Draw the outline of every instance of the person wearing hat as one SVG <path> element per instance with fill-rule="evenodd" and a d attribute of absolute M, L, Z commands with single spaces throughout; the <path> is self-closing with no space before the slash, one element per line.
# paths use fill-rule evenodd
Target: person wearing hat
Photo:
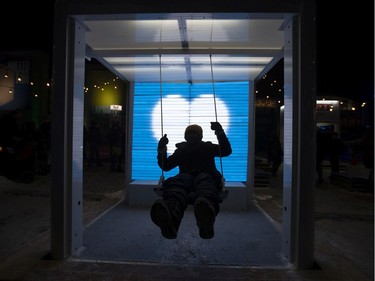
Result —
<path fill-rule="evenodd" d="M 168 178 L 164 183 L 164 190 L 162 198 L 155 201 L 151 209 L 150 213 L 152 221 L 161 229 L 161 234 L 168 239 L 175 239 L 182 219 L 188 204 L 192 204 L 194 209 L 194 213 L 199 230 L 200 237 L 204 239 L 211 239 L 214 235 L 214 224 L 216 216 L 219 212 L 221 200 L 219 195 L 222 175 L 217 169 L 215 163 L 215 157 L 224 157 L 228 156 L 233 152 L 229 141 L 220 123 L 218 122 L 211 122 L 211 128 L 215 133 L 218 140 L 218 145 L 208 141 L 202 141 L 203 135 L 202 128 L 198 125 L 194 124 L 187 127 L 184 135 L 185 141 L 176 144 L 176 150 L 168 158 L 167 153 L 167 145 L 169 141 L 166 134 L 159 140 L 157 159 L 159 167 L 164 171 L 168 171 L 179 166 L 179 173 L 175 176 Z"/>

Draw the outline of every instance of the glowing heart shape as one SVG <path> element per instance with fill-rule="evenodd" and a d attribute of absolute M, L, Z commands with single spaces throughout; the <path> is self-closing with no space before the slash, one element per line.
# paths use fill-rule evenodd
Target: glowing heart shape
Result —
<path fill-rule="evenodd" d="M 154 138 L 158 141 L 166 133 L 169 140 L 168 146 L 168 152 L 171 153 L 176 149 L 175 144 L 186 140 L 184 138 L 184 133 L 187 126 L 192 124 L 196 124 L 202 127 L 203 133 L 203 141 L 210 141 L 217 144 L 217 137 L 211 129 L 211 122 L 216 120 L 214 99 L 212 95 L 206 94 L 201 95 L 190 102 L 178 94 L 168 95 L 156 104 L 152 112 L 152 129 Z M 224 130 L 227 131 L 229 122 L 229 115 L 227 107 L 223 101 L 216 97 L 216 105 L 217 117 Z"/>

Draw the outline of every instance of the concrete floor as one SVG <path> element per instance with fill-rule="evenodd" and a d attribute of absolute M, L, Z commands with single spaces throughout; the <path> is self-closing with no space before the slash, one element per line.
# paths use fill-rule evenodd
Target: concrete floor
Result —
<path fill-rule="evenodd" d="M 135 213 L 121 206 L 121 174 L 108 177 L 107 167 L 85 172 L 84 209 L 84 243 L 87 249 L 81 252 L 81 256 L 61 261 L 49 260 L 49 179 L 41 176 L 32 184 L 27 186 L 10 182 L 0 177 L 0 255 L 0 280 L 167 280 L 319 280 L 368 281 L 374 279 L 374 254 L 373 193 L 356 192 L 331 184 L 328 177 L 322 185 L 317 185 L 316 194 L 316 218 L 315 245 L 316 267 L 308 270 L 296 270 L 285 264 L 278 256 L 279 250 L 277 241 L 281 223 L 282 190 L 280 186 L 280 178 L 271 178 L 270 186 L 256 189 L 257 206 L 247 214 L 242 214 L 238 219 L 252 217 L 238 224 L 249 229 L 238 233 L 232 228 L 222 227 L 221 223 L 227 220 L 233 222 L 238 214 L 222 214 L 218 217 L 216 234 L 214 240 L 203 242 L 203 249 L 197 246 L 202 242 L 198 237 L 193 218 L 188 211 L 178 239 L 178 247 L 173 248 L 171 243 L 162 238 L 156 227 L 149 222 L 146 226 L 137 226 L 135 231 L 131 231 L 132 217 Z M 132 239 L 132 256 L 122 255 L 122 247 L 127 239 Z M 223 264 L 209 255 L 211 251 L 229 257 Z M 140 248 L 141 242 L 146 242 L 159 249 L 155 254 L 152 249 Z M 148 220 L 147 210 L 137 210 L 138 215 Z M 115 240 L 113 251 L 103 251 L 110 244 L 111 240 Z M 183 260 L 175 259 L 182 252 Z M 106 179 L 106 184 L 99 184 L 102 178 Z M 112 190 L 103 193 L 104 186 Z M 250 237 L 238 237 L 245 233 Z M 108 214 L 114 219 L 106 220 Z M 261 224 L 260 232 L 256 227 Z M 269 237 L 262 239 L 266 233 Z M 168 256 L 164 253 L 175 253 Z M 235 248 L 227 247 L 234 244 Z M 239 257 L 242 252 L 247 254 Z M 106 256 L 99 256 L 107 252 Z"/>
<path fill-rule="evenodd" d="M 245 211 L 221 211 L 215 220 L 215 235 L 213 239 L 206 240 L 200 238 L 191 205 L 186 211 L 180 227 L 177 239 L 165 239 L 160 233 L 160 229 L 152 223 L 149 214 L 150 208 L 128 207 L 122 202 L 99 218 L 84 231 L 84 249 L 77 258 L 81 259 L 94 260 L 159 263 L 185 266 L 192 265 L 219 265 L 242 266 L 274 266 L 278 267 L 287 266 L 281 255 L 281 233 L 264 213 L 256 206 L 251 206 Z"/>

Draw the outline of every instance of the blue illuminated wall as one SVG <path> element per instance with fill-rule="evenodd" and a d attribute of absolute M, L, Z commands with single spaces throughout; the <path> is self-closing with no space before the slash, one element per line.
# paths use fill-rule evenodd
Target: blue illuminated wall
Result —
<path fill-rule="evenodd" d="M 133 142 L 132 155 L 132 180 L 158 180 L 161 174 L 161 170 L 157 164 L 157 145 L 162 134 L 167 134 L 170 141 L 168 145 L 168 153 L 174 153 L 175 143 L 184 141 L 184 130 L 188 124 L 197 124 L 203 127 L 203 140 L 217 143 L 216 137 L 210 127 L 210 121 L 216 121 L 215 108 L 215 102 L 218 121 L 222 124 L 231 143 L 233 152 L 229 157 L 222 158 L 222 167 L 226 181 L 246 181 L 247 175 L 248 127 L 248 112 L 249 82 L 215 82 L 214 86 L 215 94 L 215 100 L 213 94 L 213 87 L 211 83 L 184 84 L 170 83 L 135 83 L 134 88 Z M 166 178 L 178 174 L 178 167 L 164 174 Z M 219 158 L 217 160 L 217 169 L 221 171 Z"/>

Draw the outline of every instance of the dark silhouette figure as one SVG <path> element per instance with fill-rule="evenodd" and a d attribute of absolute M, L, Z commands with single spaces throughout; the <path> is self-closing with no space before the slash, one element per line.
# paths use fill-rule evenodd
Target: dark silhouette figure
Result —
<path fill-rule="evenodd" d="M 325 159 L 327 154 L 327 150 L 329 141 L 327 133 L 326 133 L 322 131 L 317 126 L 316 137 L 316 170 L 318 178 L 318 183 L 323 183 L 323 162 Z"/>
<path fill-rule="evenodd" d="M 87 161 L 88 159 L 87 155 L 88 153 L 87 154 L 88 146 L 88 130 L 85 124 L 83 127 L 83 159 Z"/>
<path fill-rule="evenodd" d="M 362 152 L 362 162 L 365 167 L 366 168 L 370 170 L 369 175 L 369 177 L 370 183 L 374 183 L 374 132 L 373 128 L 368 128 L 365 132 L 364 136 L 361 142 Z"/>
<path fill-rule="evenodd" d="M 160 227 L 162 235 L 166 238 L 173 239 L 177 237 L 178 230 L 188 204 L 192 204 L 194 208 L 194 213 L 199 230 L 200 237 L 204 239 L 211 239 L 214 235 L 214 223 L 216 216 L 219 212 L 221 200 L 220 198 L 221 182 L 222 177 L 215 164 L 215 157 L 222 157 L 229 156 L 232 151 L 229 141 L 220 123 L 216 122 L 211 122 L 211 129 L 215 131 L 219 144 L 215 144 L 202 141 L 203 134 L 201 126 L 195 125 L 191 125 L 186 128 L 185 133 L 185 140 L 187 141 L 176 144 L 177 148 L 171 156 L 167 157 L 167 147 L 168 139 L 166 134 L 159 140 L 157 157 L 159 167 L 164 171 L 168 171 L 179 166 L 179 173 L 175 176 L 168 178 L 164 183 L 164 188 L 163 199 L 158 199 L 153 205 L 151 209 L 151 219 L 156 225 Z"/>
<path fill-rule="evenodd" d="M 50 171 L 50 162 L 51 140 L 51 123 L 49 119 L 50 118 L 45 117 L 40 125 L 38 132 L 37 153 L 37 169 L 39 174 L 48 174 Z"/>
<path fill-rule="evenodd" d="M 346 150 L 346 146 L 342 139 L 340 138 L 338 133 L 334 131 L 331 135 L 331 139 L 330 139 L 328 151 L 329 151 L 329 156 L 331 168 L 331 172 L 334 173 L 338 173 L 339 171 L 340 165 L 340 161 L 341 157 L 345 151 Z"/>
<path fill-rule="evenodd" d="M 122 172 L 122 146 L 124 146 L 123 137 L 123 132 L 118 121 L 114 121 L 113 124 L 110 129 L 108 139 L 109 137 L 110 155 L 110 159 L 111 163 L 110 167 L 110 171 L 113 171 Z"/>
<path fill-rule="evenodd" d="M 33 136 L 26 133 L 27 132 L 26 128 L 21 128 L 21 121 L 23 114 L 22 109 L 17 109 L 10 112 L 3 117 L 0 121 L 0 174 L 1 174 L 11 180 L 26 183 L 30 183 L 34 181 L 34 176 L 35 160 L 34 156 L 35 154 L 33 144 Z"/>
<path fill-rule="evenodd" d="M 97 121 L 93 121 L 89 129 L 88 134 L 89 154 L 89 158 L 88 165 L 91 166 L 95 163 L 99 168 L 99 166 L 103 166 L 100 156 L 100 151 L 102 143 L 102 137 L 101 130 Z"/>
<path fill-rule="evenodd" d="M 283 150 L 281 144 L 277 135 L 276 134 L 272 134 L 269 139 L 268 141 L 267 148 L 268 148 L 267 153 L 267 157 L 268 161 L 271 165 L 271 168 L 272 176 L 277 176 L 278 170 L 283 160 Z"/>
<path fill-rule="evenodd" d="M 21 109 L 17 109 L 8 113 L 4 116 L 1 118 L 0 123 L 1 134 L 0 135 L 0 143 L 5 146 L 13 146 L 21 141 L 23 136 L 21 135 L 23 134 L 20 122 L 23 115 L 23 113 Z"/>
<path fill-rule="evenodd" d="M 20 160 L 24 161 L 25 165 L 26 166 L 27 166 L 29 171 L 33 173 L 36 171 L 37 152 L 38 134 L 35 123 L 36 122 L 30 121 L 28 122 L 27 122 L 22 130 L 23 147 L 22 152 L 20 159 Z"/>

